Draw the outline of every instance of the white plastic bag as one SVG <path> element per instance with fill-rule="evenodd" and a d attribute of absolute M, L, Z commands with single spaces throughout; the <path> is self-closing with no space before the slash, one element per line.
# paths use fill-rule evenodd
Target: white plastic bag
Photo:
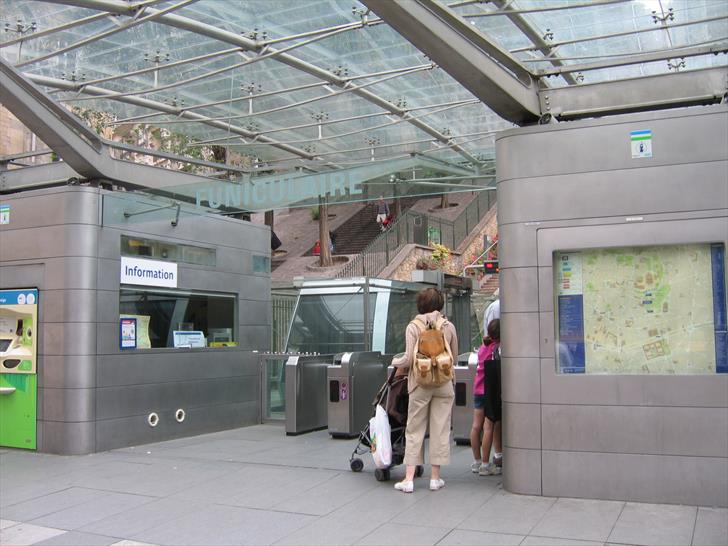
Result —
<path fill-rule="evenodd" d="M 391 466 L 392 457 L 391 436 L 391 429 L 386 411 L 381 405 L 377 405 L 375 416 L 370 419 L 369 426 L 369 432 L 372 456 L 375 466 L 380 469 L 385 469 Z"/>

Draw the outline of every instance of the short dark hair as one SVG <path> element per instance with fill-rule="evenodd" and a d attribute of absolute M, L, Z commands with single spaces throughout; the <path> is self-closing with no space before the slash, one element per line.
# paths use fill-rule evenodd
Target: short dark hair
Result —
<path fill-rule="evenodd" d="M 487 327 L 487 335 L 484 339 L 484 343 L 487 344 L 491 343 L 493 341 L 500 341 L 500 320 L 496 318 L 496 319 L 491 320 Z"/>
<path fill-rule="evenodd" d="M 421 290 L 417 295 L 416 301 L 418 312 L 421 314 L 425 314 L 434 311 L 441 311 L 444 305 L 444 298 L 441 292 L 437 288 L 432 287 Z"/>

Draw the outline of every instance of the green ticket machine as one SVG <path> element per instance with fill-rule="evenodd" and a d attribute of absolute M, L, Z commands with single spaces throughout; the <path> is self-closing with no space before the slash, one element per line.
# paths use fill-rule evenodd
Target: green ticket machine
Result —
<path fill-rule="evenodd" d="M 0 446 L 31 449 L 36 449 L 37 366 L 37 323 L 38 289 L 21 289 L 19 290 L 0 290 Z"/>

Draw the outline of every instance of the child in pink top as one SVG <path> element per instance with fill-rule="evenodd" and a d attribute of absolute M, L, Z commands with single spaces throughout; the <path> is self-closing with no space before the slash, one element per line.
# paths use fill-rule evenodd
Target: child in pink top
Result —
<path fill-rule="evenodd" d="M 494 434 L 494 428 L 500 428 L 500 421 L 493 423 L 485 417 L 485 361 L 493 360 L 500 346 L 500 319 L 493 319 L 487 326 L 487 334 L 478 352 L 478 364 L 475 377 L 473 390 L 474 396 L 474 411 L 470 439 L 474 460 L 470 467 L 472 471 L 481 475 L 487 475 L 495 473 L 492 465 L 487 465 L 490 457 L 490 447 Z M 496 441 L 496 461 L 499 457 L 500 442 Z M 495 433 L 496 439 L 500 437 L 498 429 Z"/>

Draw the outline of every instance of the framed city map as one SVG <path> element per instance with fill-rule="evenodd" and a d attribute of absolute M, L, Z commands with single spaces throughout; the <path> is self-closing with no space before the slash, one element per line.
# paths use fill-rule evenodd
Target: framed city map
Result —
<path fill-rule="evenodd" d="M 613 374 L 703 374 L 728 373 L 728 340 L 726 310 L 725 248 L 723 243 L 585 249 L 574 251 L 558 251 L 554 253 L 554 286 L 556 317 L 556 360 L 558 373 Z"/>

